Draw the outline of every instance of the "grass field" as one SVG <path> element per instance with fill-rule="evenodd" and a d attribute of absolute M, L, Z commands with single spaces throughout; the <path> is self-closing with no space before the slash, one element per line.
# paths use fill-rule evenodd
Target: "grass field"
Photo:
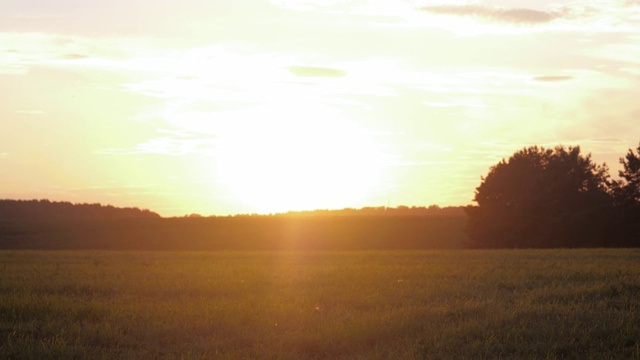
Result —
<path fill-rule="evenodd" d="M 421 251 L 301 252 L 174 252 L 0 251 L 0 358 L 5 359 L 371 359 L 640 359 L 640 249 L 612 250 L 537 250 L 503 251 L 459 250 Z"/>

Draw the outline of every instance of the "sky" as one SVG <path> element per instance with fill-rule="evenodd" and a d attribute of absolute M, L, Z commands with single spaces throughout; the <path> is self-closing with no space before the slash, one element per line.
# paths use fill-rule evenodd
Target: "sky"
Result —
<path fill-rule="evenodd" d="M 467 205 L 490 166 L 526 146 L 578 145 L 598 163 L 607 162 L 614 176 L 619 168 L 618 159 L 640 143 L 640 0 L 515 1 L 309 0 L 110 0 L 2 0 L 0 12 L 0 198 L 53 200 L 147 208 L 166 216 L 280 212 L 290 210 L 376 206 Z"/>

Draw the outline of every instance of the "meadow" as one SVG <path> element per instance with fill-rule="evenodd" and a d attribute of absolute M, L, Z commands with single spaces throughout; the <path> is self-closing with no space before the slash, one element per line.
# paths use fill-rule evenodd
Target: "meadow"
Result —
<path fill-rule="evenodd" d="M 0 254 L 0 358 L 7 359 L 625 359 L 640 358 L 640 249 L 592 249 L 582 250 L 271 251 L 159 252 L 3 250 Z"/>

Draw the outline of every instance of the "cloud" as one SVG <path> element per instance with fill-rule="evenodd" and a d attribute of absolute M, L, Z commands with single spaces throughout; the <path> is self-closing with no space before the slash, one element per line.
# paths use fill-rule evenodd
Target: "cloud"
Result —
<path fill-rule="evenodd" d="M 320 8 L 328 8 L 343 5 L 348 1 L 342 0 L 270 0 L 274 5 L 282 7 L 288 9 L 300 11 L 306 11 L 317 10 Z"/>
<path fill-rule="evenodd" d="M 541 76 L 533 77 L 532 79 L 533 81 L 542 82 L 559 82 L 568 81 L 574 79 L 574 78 L 575 77 L 571 76 L 555 75 L 557 76 Z"/>
<path fill-rule="evenodd" d="M 480 101 L 455 102 L 432 102 L 423 102 L 424 105 L 431 108 L 487 108 L 491 106 Z"/>
<path fill-rule="evenodd" d="M 64 59 L 70 60 L 85 59 L 89 57 L 90 56 L 85 55 L 72 53 L 73 54 L 65 54 L 61 57 Z"/>
<path fill-rule="evenodd" d="M 342 77 L 346 76 L 346 72 L 339 69 L 331 68 L 320 67 L 302 66 L 289 66 L 288 70 L 297 76 L 302 77 Z"/>
<path fill-rule="evenodd" d="M 494 21 L 518 24 L 532 25 L 546 23 L 550 22 L 556 18 L 558 14 L 537 10 L 522 8 L 500 8 L 476 5 L 438 5 L 422 7 L 421 10 L 435 14 L 460 16 L 477 17 L 488 19 Z"/>
<path fill-rule="evenodd" d="M 508 34 L 515 35 L 550 32 L 581 32 L 587 37 L 599 34 L 611 34 L 616 33 L 631 36 L 640 32 L 640 2 L 625 0 L 586 0 L 561 3 L 551 1 L 540 4 L 531 2 L 523 7 L 492 6 L 480 1 L 462 3 L 458 1 L 453 4 L 442 1 L 419 4 L 413 8 L 414 12 L 424 14 L 424 19 L 417 18 L 422 26 L 427 27 L 446 29 L 460 35 Z M 499 2 L 495 1 L 490 3 L 496 4 Z"/>
<path fill-rule="evenodd" d="M 62 35 L 51 33 L 0 32 L 0 44 L 6 45 L 6 50 L 0 49 L 0 74 L 10 74 L 23 75 L 28 73 L 34 67 L 58 67 L 72 66 L 77 69 L 77 63 L 67 60 L 85 60 L 83 65 L 87 67 L 100 67 L 101 62 L 106 64 L 114 53 L 126 55 L 135 51 L 136 42 L 141 41 L 121 38 L 110 38 L 92 39 L 88 37 Z M 118 64 L 112 59 L 112 63 Z"/>

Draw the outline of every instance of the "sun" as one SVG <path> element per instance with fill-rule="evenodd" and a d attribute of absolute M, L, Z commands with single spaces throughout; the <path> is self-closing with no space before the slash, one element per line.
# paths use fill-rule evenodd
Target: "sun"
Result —
<path fill-rule="evenodd" d="M 300 114 L 265 114 L 259 119 L 240 121 L 222 136 L 216 152 L 218 178 L 236 199 L 260 213 L 271 213 L 298 210 L 341 208 L 356 206 L 369 195 L 378 182 L 382 163 L 378 150 L 368 133 L 334 114 L 322 114 L 306 111 L 304 116 Z"/>

